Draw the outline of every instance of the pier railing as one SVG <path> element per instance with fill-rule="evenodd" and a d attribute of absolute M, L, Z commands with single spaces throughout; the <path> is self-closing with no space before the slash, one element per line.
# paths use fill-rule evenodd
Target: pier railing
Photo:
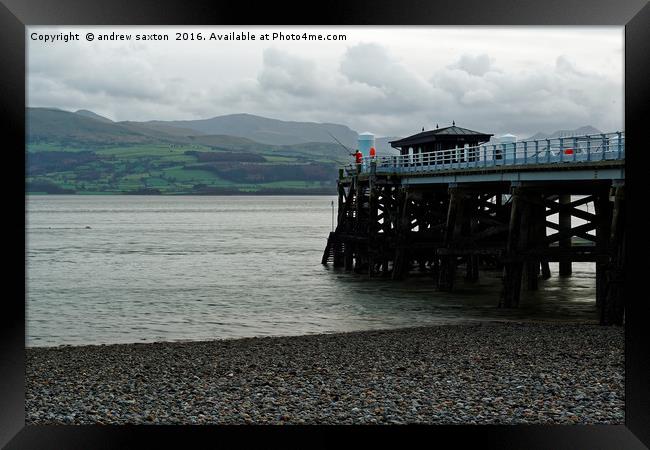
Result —
<path fill-rule="evenodd" d="M 397 173 L 428 172 L 442 170 L 475 169 L 503 166 L 524 166 L 548 164 L 565 164 L 609 160 L 625 160 L 625 132 L 617 132 L 505 143 L 480 145 L 432 152 L 371 158 L 367 157 L 362 158 L 361 173 L 368 173 L 374 165 L 377 173 Z M 347 167 L 348 173 L 355 173 L 356 169 L 353 164 Z"/>

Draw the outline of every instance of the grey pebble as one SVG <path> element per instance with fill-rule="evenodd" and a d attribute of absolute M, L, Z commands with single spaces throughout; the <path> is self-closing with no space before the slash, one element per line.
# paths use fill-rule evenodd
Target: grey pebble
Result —
<path fill-rule="evenodd" d="M 26 348 L 26 424 L 235 424 L 256 423 L 279 424 L 395 424 L 416 423 L 439 424 L 624 424 L 624 378 L 623 328 L 571 323 L 520 323 L 506 322 L 477 325 L 453 325 L 335 334 L 196 342 Z"/>

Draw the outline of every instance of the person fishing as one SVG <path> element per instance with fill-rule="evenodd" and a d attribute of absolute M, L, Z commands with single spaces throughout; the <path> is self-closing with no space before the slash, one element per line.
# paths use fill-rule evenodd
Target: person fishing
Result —
<path fill-rule="evenodd" d="M 357 173 L 359 173 L 361 172 L 362 162 L 363 156 L 359 149 L 358 148 L 354 154 L 357 169 Z"/>
<path fill-rule="evenodd" d="M 358 148 L 354 153 L 351 152 L 349 148 L 344 145 L 333 135 L 328 131 L 326 131 L 330 136 L 333 139 L 344 149 L 348 152 L 349 155 L 354 156 L 357 170 L 357 173 L 360 173 L 361 171 L 363 160 L 363 155 Z"/>
<path fill-rule="evenodd" d="M 375 146 L 371 147 L 369 151 L 370 161 L 370 170 L 372 174 L 376 173 L 376 168 L 377 162 L 376 155 L 376 151 Z"/>

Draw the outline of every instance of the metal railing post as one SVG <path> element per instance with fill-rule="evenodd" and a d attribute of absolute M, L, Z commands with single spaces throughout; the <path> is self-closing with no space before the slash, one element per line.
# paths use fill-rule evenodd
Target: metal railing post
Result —
<path fill-rule="evenodd" d="M 528 157 L 527 148 L 527 141 L 525 141 L 523 142 L 524 146 L 524 163 L 526 166 L 527 162 L 527 155 Z"/>
<path fill-rule="evenodd" d="M 577 138 L 575 137 L 573 137 L 573 161 L 576 161 L 578 147 L 577 149 Z"/>

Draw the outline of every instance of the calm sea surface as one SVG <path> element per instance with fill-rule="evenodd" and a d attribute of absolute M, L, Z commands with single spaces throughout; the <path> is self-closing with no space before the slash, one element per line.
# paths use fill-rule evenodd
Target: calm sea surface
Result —
<path fill-rule="evenodd" d="M 541 291 L 524 294 L 519 310 L 497 310 L 500 285 L 499 272 L 481 272 L 479 282 L 467 283 L 460 277 L 453 293 L 437 292 L 431 278 L 413 278 L 403 282 L 382 281 L 322 266 L 320 262 L 332 221 L 331 201 L 334 197 L 323 196 L 229 197 L 87 196 L 28 196 L 27 201 L 27 321 L 26 340 L 28 346 L 41 346 L 213 339 L 273 335 L 293 335 L 488 320 L 519 319 L 596 321 L 594 264 L 574 263 L 574 277 L 558 279 L 557 266 L 552 264 L 553 278 L 540 283 Z"/>

